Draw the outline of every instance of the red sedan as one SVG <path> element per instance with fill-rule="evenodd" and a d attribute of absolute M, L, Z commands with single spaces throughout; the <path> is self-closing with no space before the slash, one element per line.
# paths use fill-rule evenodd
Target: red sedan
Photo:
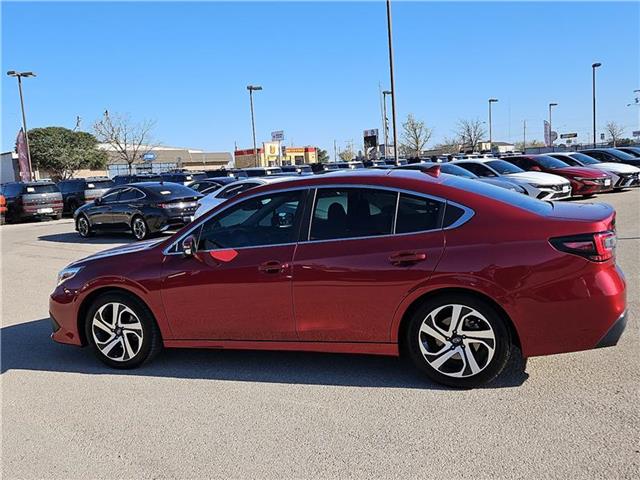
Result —
<path fill-rule="evenodd" d="M 505 160 L 527 171 L 536 171 L 549 173 L 561 176 L 569 180 L 571 184 L 573 196 L 583 196 L 587 197 L 599 193 L 613 190 L 613 184 L 612 177 L 601 170 L 585 167 L 573 167 L 566 163 L 556 158 L 545 155 L 523 155 L 502 158 Z"/>
<path fill-rule="evenodd" d="M 445 175 L 436 167 L 429 172 L 385 170 L 307 176 L 251 189 L 223 203 L 171 237 L 109 250 L 79 261 L 62 270 L 49 304 L 56 342 L 90 346 L 101 361 L 115 368 L 133 368 L 152 358 L 164 347 L 294 350 L 393 355 L 403 352 L 434 381 L 458 387 L 470 387 L 492 381 L 501 371 L 517 347 L 525 357 L 582 350 L 616 344 L 626 325 L 625 279 L 615 262 L 615 212 L 610 206 L 542 202 L 520 194 L 464 178 Z"/>

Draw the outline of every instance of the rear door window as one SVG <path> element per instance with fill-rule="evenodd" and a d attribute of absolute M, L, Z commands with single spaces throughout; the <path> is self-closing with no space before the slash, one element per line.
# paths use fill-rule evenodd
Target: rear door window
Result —
<path fill-rule="evenodd" d="M 397 193 L 390 191 L 365 188 L 327 188 L 325 189 L 318 189 L 312 217 L 309 240 L 323 240 L 388 235 L 392 233 L 397 199 Z"/>

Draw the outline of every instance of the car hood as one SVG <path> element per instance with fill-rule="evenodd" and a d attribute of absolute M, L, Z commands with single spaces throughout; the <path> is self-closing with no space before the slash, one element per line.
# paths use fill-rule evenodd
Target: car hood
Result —
<path fill-rule="evenodd" d="M 640 168 L 631 165 L 611 162 L 604 162 L 596 165 L 592 165 L 588 168 L 594 168 L 599 170 L 608 171 L 616 173 L 635 173 L 640 172 Z"/>
<path fill-rule="evenodd" d="M 502 175 L 508 179 L 514 179 L 529 183 L 543 185 L 551 185 L 568 184 L 569 182 L 563 177 L 558 175 L 541 172 L 532 172 L 529 171 L 525 172 L 521 172 Z"/>
<path fill-rule="evenodd" d="M 74 266 L 100 259 L 116 256 L 129 254 L 147 250 L 166 240 L 166 238 L 160 238 L 145 241 L 137 242 L 105 250 L 84 258 L 73 263 L 69 266 Z"/>
<path fill-rule="evenodd" d="M 564 167 L 562 168 L 554 169 L 553 171 L 561 175 L 566 175 L 572 177 L 599 178 L 603 178 L 607 177 L 607 174 L 599 170 L 591 168 L 585 167 Z"/>

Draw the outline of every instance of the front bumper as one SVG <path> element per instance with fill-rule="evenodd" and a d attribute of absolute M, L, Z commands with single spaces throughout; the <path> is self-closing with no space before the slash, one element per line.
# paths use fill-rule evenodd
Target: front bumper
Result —
<path fill-rule="evenodd" d="M 617 344 L 623 333 L 626 328 L 628 316 L 628 314 L 626 310 L 615 322 L 610 328 L 607 332 L 600 340 L 596 346 L 596 348 L 600 348 L 614 346 Z"/>

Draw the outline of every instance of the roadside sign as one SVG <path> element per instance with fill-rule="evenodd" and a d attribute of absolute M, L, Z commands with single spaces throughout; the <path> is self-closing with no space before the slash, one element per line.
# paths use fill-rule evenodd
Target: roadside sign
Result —
<path fill-rule="evenodd" d="M 635 130 L 637 131 L 633 131 L 632 134 L 633 137 L 640 137 L 640 130 Z"/>
<path fill-rule="evenodd" d="M 605 135 L 606 134 L 602 133 L 600 135 L 600 140 L 605 140 Z"/>
<path fill-rule="evenodd" d="M 365 149 L 377 148 L 378 142 L 378 129 L 371 129 L 369 130 L 364 130 L 363 134 L 364 140 L 364 145 Z"/>
<path fill-rule="evenodd" d="M 567 133 L 566 134 L 562 134 L 561 133 L 560 138 L 563 139 L 577 138 L 577 133 Z"/>
<path fill-rule="evenodd" d="M 273 131 L 275 132 L 271 132 L 271 135 L 272 141 L 283 141 L 284 139 L 284 132 L 282 131 Z"/>
<path fill-rule="evenodd" d="M 553 143 L 558 137 L 558 133 L 555 131 L 551 131 L 550 133 L 551 143 Z"/>

